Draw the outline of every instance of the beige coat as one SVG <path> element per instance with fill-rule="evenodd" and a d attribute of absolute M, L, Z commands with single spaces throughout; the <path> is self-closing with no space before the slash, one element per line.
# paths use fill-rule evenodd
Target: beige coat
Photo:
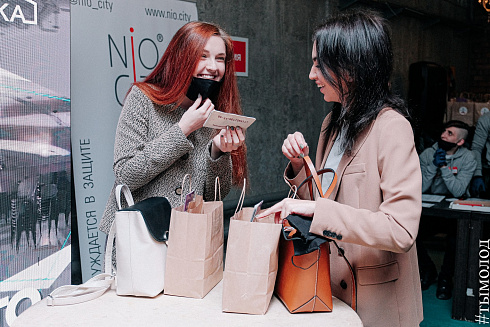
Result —
<path fill-rule="evenodd" d="M 338 184 L 329 199 L 317 198 L 316 207 L 310 231 L 336 240 L 355 270 L 357 281 L 357 311 L 365 326 L 370 327 L 418 326 L 423 319 L 422 299 L 416 249 L 414 245 L 417 235 L 421 211 L 421 174 L 418 157 L 414 145 L 412 130 L 408 121 L 395 111 L 388 108 L 380 112 L 376 120 L 360 136 L 353 149 L 352 156 L 343 156 L 338 167 Z M 338 255 L 335 246 L 331 245 L 331 278 L 333 294 L 347 303 L 351 303 L 352 284 L 348 268 L 342 257 Z M 317 150 L 316 169 L 323 168 L 335 137 L 327 141 L 322 134 Z M 291 182 L 296 185 L 304 179 L 305 173 L 303 169 Z M 299 195 L 303 198 L 310 198 L 305 187 Z M 328 122 L 328 115 L 322 126 L 322 131 Z"/>

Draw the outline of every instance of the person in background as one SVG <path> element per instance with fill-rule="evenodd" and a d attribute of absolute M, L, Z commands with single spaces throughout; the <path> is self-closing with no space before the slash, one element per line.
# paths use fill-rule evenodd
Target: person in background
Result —
<path fill-rule="evenodd" d="M 365 327 L 417 327 L 423 319 L 422 300 L 415 242 L 418 230 L 421 211 L 421 173 L 408 112 L 402 100 L 392 93 L 389 80 L 393 70 L 393 52 L 387 23 L 377 14 L 367 11 L 343 14 L 329 19 L 314 32 L 310 78 L 317 86 L 325 101 L 335 103 L 332 110 L 324 119 L 316 154 L 316 169 L 332 168 L 338 173 L 338 182 L 329 199 L 315 196 L 315 201 L 310 200 L 309 189 L 301 187 L 298 191 L 299 199 L 285 199 L 260 213 L 258 219 L 274 213 L 282 219 L 293 213 L 312 218 L 310 232 L 336 241 L 355 271 L 357 278 L 355 284 L 351 280 L 350 270 L 342 257 L 333 250 L 330 257 L 332 295 L 351 305 L 353 288 L 357 287 L 357 311 Z M 286 137 L 281 150 L 289 161 L 284 174 L 289 183 L 298 186 L 306 177 L 302 156 L 309 154 L 309 149 L 302 133 L 296 132 Z M 321 182 L 325 191 L 333 178 L 324 174 Z"/>
<path fill-rule="evenodd" d="M 475 171 L 477 163 L 473 154 L 470 150 L 463 146 L 468 136 L 470 128 L 465 122 L 453 120 L 446 123 L 439 141 L 431 147 L 424 150 L 420 155 L 420 163 L 422 174 L 422 192 L 459 198 L 467 195 L 469 185 Z M 456 221 L 449 220 L 443 225 L 447 231 L 446 248 L 443 263 L 438 278 L 438 285 L 436 293 L 437 298 L 444 300 L 452 298 L 452 278 L 454 274 L 455 254 L 455 243 Z M 427 220 L 427 224 L 422 218 L 419 234 L 419 239 L 417 246 L 421 279 L 421 286 L 423 290 L 428 289 L 437 277 L 437 271 L 423 244 L 422 240 L 430 236 L 434 228 L 440 229 L 441 226 L 433 226 Z"/>
<path fill-rule="evenodd" d="M 101 231 L 108 233 L 117 207 L 114 191 L 117 184 L 124 184 L 128 185 L 136 202 L 152 196 L 162 196 L 168 199 L 173 208 L 181 204 L 182 182 L 185 175 L 190 173 L 192 180 L 192 189 L 206 200 L 213 200 L 215 195 L 215 177 L 219 177 L 222 197 L 229 193 L 231 185 L 241 185 L 247 174 L 246 159 L 245 134 L 243 130 L 232 127 L 216 131 L 202 126 L 213 109 L 236 114 L 242 114 L 234 66 L 234 57 L 232 41 L 228 34 L 215 24 L 195 21 L 188 23 L 177 31 L 155 69 L 141 82 L 136 82 L 127 94 L 117 127 L 115 140 L 113 169 L 116 179 L 99 227 Z"/>
<path fill-rule="evenodd" d="M 471 196 L 482 198 L 490 198 L 488 191 L 487 192 L 490 179 L 490 112 L 484 114 L 478 119 L 471 147 L 476 159 L 477 165 L 473 178 L 471 182 L 470 191 Z M 484 148 L 486 151 L 485 158 L 483 158 Z"/>

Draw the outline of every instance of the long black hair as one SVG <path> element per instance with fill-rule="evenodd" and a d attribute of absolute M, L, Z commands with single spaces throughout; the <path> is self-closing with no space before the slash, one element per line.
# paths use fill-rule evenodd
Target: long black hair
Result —
<path fill-rule="evenodd" d="M 313 35 L 313 40 L 316 45 L 318 65 L 326 80 L 339 92 L 341 103 L 334 104 L 330 122 L 323 132 L 326 134 L 327 139 L 334 133 L 342 130 L 343 136 L 341 147 L 347 155 L 351 155 L 354 143 L 358 135 L 374 120 L 382 109 L 389 106 L 396 110 L 408 119 L 409 113 L 403 101 L 398 97 L 392 94 L 390 86 L 390 79 L 393 69 L 393 54 L 389 28 L 384 19 L 375 12 L 367 11 L 342 14 L 328 20 L 316 29 Z"/>

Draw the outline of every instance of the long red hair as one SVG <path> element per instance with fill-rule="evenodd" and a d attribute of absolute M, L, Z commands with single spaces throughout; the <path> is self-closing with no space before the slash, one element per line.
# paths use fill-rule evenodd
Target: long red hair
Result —
<path fill-rule="evenodd" d="M 134 83 L 154 102 L 161 105 L 176 103 L 178 106 L 182 102 L 193 78 L 193 74 L 197 67 L 205 46 L 211 36 L 220 36 L 224 42 L 226 50 L 225 67 L 225 72 L 218 95 L 215 99 L 211 99 L 217 110 L 237 114 L 242 114 L 240 99 L 235 72 L 233 44 L 229 35 L 217 25 L 205 22 L 194 21 L 186 24 L 178 30 L 170 42 L 165 52 L 154 70 L 141 82 Z M 233 168 L 233 185 L 243 185 L 243 179 L 247 177 L 248 173 L 246 158 L 246 145 L 244 144 L 238 149 L 231 152 Z"/>

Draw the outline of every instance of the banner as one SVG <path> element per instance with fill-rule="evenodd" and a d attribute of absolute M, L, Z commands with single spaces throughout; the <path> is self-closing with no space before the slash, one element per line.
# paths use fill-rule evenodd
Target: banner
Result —
<path fill-rule="evenodd" d="M 83 282 L 103 271 L 103 257 L 106 235 L 97 229 L 114 182 L 114 175 L 112 171 L 114 138 L 117 124 L 125 96 L 132 82 L 143 79 L 157 64 L 175 32 L 183 25 L 198 18 L 196 4 L 183 1 L 143 0 L 134 1 L 128 0 L 100 1 L 84 0 L 71 0 L 71 51 L 72 119 L 73 123 L 72 132 L 73 165 Z"/>
<path fill-rule="evenodd" d="M 56 287 L 71 283 L 71 227 L 70 208 L 71 204 L 70 135 L 70 6 L 69 0 L 16 0 L 0 2 L 0 232 L 0 326 L 10 326 L 17 316 L 30 306 L 45 297 Z"/>

